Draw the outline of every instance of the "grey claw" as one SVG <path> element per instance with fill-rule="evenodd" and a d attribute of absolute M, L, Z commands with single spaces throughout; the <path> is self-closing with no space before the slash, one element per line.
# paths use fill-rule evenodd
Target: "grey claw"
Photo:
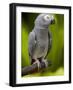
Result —
<path fill-rule="evenodd" d="M 38 72 L 40 70 L 41 66 L 41 65 L 39 61 L 40 60 L 36 60 L 33 64 L 37 64 L 38 68 Z"/>
<path fill-rule="evenodd" d="M 42 62 L 44 62 L 46 69 L 48 66 L 48 61 L 45 59 L 43 59 Z"/>

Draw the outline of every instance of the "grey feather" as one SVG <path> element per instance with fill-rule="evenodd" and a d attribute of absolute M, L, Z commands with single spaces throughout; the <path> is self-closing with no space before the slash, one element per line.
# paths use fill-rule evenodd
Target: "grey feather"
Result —
<path fill-rule="evenodd" d="M 35 33 L 34 32 L 30 32 L 29 36 L 28 47 L 30 56 L 33 57 L 33 55 L 35 50 L 36 44 L 36 40 Z"/>
<path fill-rule="evenodd" d="M 46 53 L 49 52 L 51 48 L 52 44 L 52 39 L 51 34 L 48 28 L 51 23 L 52 25 L 52 21 L 54 20 L 53 16 L 49 14 L 49 17 L 48 19 L 47 16 L 48 14 L 41 14 L 36 18 L 35 23 L 35 25 L 33 30 L 31 31 L 33 32 L 30 32 L 29 37 L 29 41 L 28 45 L 29 43 L 28 48 L 30 50 L 28 50 L 31 57 L 31 61 L 33 59 L 37 59 L 41 57 L 44 58 L 46 58 L 44 57 L 48 54 Z"/>
<path fill-rule="evenodd" d="M 49 30 L 48 35 L 49 41 L 48 52 L 49 53 L 51 49 L 52 45 L 52 35 L 50 31 Z"/>

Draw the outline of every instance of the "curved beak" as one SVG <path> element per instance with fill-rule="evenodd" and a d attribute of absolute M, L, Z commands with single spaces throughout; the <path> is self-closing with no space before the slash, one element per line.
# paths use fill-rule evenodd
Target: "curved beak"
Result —
<path fill-rule="evenodd" d="M 51 19 L 51 24 L 55 24 L 55 19 L 53 19 L 52 21 Z"/>

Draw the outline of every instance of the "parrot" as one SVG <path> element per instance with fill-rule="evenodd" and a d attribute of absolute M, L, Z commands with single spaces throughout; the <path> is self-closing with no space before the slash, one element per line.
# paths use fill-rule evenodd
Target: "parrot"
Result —
<path fill-rule="evenodd" d="M 28 50 L 30 58 L 30 61 L 31 65 L 37 63 L 38 70 L 39 70 L 41 66 L 41 62 L 43 62 L 46 68 L 48 67 L 48 63 L 46 59 L 45 58 L 47 54 L 47 52 L 48 54 L 50 50 L 52 45 L 52 36 L 50 31 L 49 28 L 50 25 L 55 23 L 55 20 L 54 15 L 47 13 L 43 13 L 39 14 L 36 18 L 34 22 L 34 26 L 32 30 L 29 34 L 28 41 Z"/>

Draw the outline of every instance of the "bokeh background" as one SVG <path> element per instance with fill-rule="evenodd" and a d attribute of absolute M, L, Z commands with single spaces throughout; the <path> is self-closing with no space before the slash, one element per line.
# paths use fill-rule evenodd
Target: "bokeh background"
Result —
<path fill-rule="evenodd" d="M 64 75 L 64 15 L 62 14 L 54 14 L 55 20 L 56 21 L 55 24 L 51 25 L 49 25 L 51 26 L 47 28 L 49 28 L 51 33 L 52 33 L 52 47 L 46 58 L 48 59 L 46 60 L 50 60 L 52 64 L 47 71 L 43 72 L 39 72 L 34 74 L 29 75 L 25 75 L 31 77 L 37 76 L 35 77 L 40 76 L 59 76 Z M 22 63 L 21 67 L 22 66 L 21 68 L 25 67 L 30 65 L 30 63 L 28 51 L 28 38 L 29 34 L 32 30 L 34 26 L 34 22 L 36 18 L 39 14 L 40 13 L 25 13 L 23 12 L 21 17 L 22 19 L 21 24 L 22 22 L 21 32 L 22 30 L 21 36 L 22 40 L 21 45 L 22 43 L 21 47 L 22 45 L 21 49 L 22 47 L 21 51 L 22 49 L 21 54 L 22 52 L 21 56 L 22 54 L 21 65 Z M 23 77 L 25 77 L 24 75 Z"/>

